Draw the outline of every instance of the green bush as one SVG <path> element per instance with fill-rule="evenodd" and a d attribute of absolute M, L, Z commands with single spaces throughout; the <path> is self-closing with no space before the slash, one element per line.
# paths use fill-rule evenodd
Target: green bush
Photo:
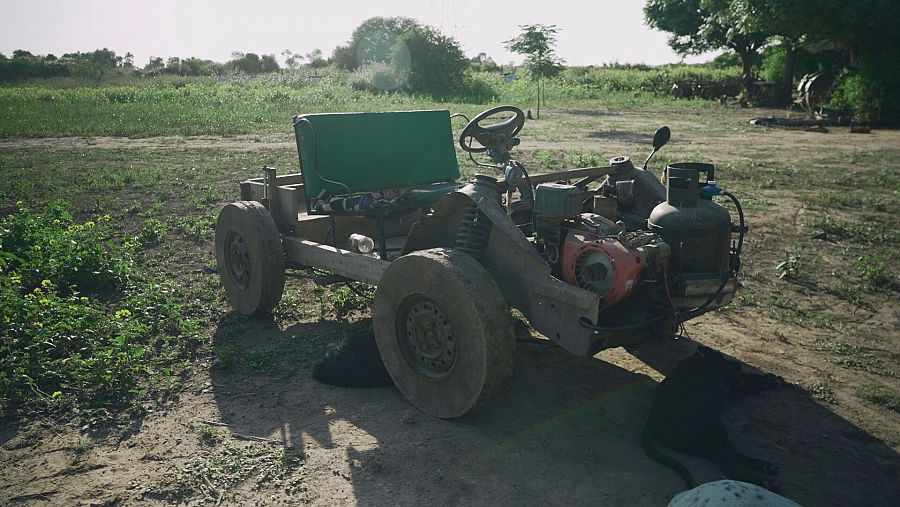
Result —
<path fill-rule="evenodd" d="M 852 111 L 854 120 L 867 123 L 873 121 L 879 120 L 881 116 L 881 110 L 884 94 L 881 85 L 876 81 L 857 73 L 853 74 L 847 73 L 842 76 L 838 85 L 835 89 L 829 102 L 829 107 L 844 111 Z"/>
<path fill-rule="evenodd" d="M 135 272 L 131 246 L 116 243 L 107 217 L 76 224 L 64 204 L 54 203 L 41 213 L 22 208 L 0 222 L 0 389 L 0 405 L 7 408 L 76 407 L 90 419 L 104 418 L 118 411 L 135 407 L 165 385 L 164 379 L 172 373 L 168 365 L 190 343 L 197 332 L 196 325 L 183 317 L 178 294 L 174 286 L 138 276 Z"/>
<path fill-rule="evenodd" d="M 156 219 L 151 218 L 144 221 L 138 238 L 139 243 L 143 246 L 146 247 L 158 245 L 166 235 L 168 228 L 166 224 Z"/>
<path fill-rule="evenodd" d="M 691 65 L 667 65 L 658 67 L 628 66 L 603 67 L 597 68 L 592 67 L 567 69 L 560 77 L 562 83 L 571 87 L 580 87 L 597 92 L 616 92 L 620 91 L 641 92 L 668 93 L 674 83 L 689 83 L 724 84 L 735 82 L 740 79 L 740 67 L 713 68 Z"/>
<path fill-rule="evenodd" d="M 126 251 L 110 252 L 110 230 L 107 224 L 109 217 L 105 216 L 79 224 L 73 223 L 73 217 L 64 203 L 54 202 L 49 205 L 46 212 L 36 214 L 22 207 L 17 214 L 6 219 L 0 232 L 0 270 L 7 273 L 13 273 L 19 278 L 22 289 L 29 292 L 42 286 L 45 280 L 51 280 L 54 287 L 65 292 L 103 293 L 120 290 L 126 285 L 131 272 L 130 253 Z"/>
<path fill-rule="evenodd" d="M 434 28 L 426 26 L 415 26 L 399 36 L 391 52 L 391 64 L 395 74 L 403 79 L 407 90 L 419 93 L 438 93 L 456 90 L 462 86 L 469 63 L 456 40 L 442 34 Z"/>
<path fill-rule="evenodd" d="M 380 62 L 369 63 L 359 68 L 352 73 L 349 78 L 349 84 L 354 90 L 372 92 L 394 91 L 401 87 L 403 83 L 399 79 L 390 65 Z"/>

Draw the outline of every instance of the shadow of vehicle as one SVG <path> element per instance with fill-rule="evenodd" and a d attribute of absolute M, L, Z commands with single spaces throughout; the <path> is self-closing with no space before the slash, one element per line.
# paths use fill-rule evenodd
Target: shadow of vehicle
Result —
<path fill-rule="evenodd" d="M 308 499 L 317 503 L 510 505 L 517 504 L 663 505 L 684 487 L 679 476 L 644 455 L 639 438 L 656 382 L 646 376 L 597 359 L 576 357 L 541 341 L 519 341 L 515 372 L 506 390 L 482 409 L 456 420 L 438 420 L 414 409 L 395 388 L 346 389 L 319 384 L 310 377 L 313 363 L 330 339 L 338 337 L 343 327 L 338 323 L 297 324 L 281 330 L 272 319 L 236 319 L 232 316 L 222 320 L 213 346 L 232 346 L 247 357 L 264 346 L 274 347 L 269 366 L 238 365 L 233 368 L 214 367 L 211 372 L 213 392 L 222 419 L 234 433 L 277 440 L 304 452 L 303 479 Z M 737 448 L 780 465 L 783 494 L 805 505 L 888 505 L 900 495 L 897 477 L 900 461 L 894 451 L 845 420 L 839 418 L 798 390 L 786 387 L 733 403 L 723 416 Z M 653 344 L 636 353 L 664 374 L 691 348 L 691 341 L 680 340 L 673 355 L 671 342 Z M 704 460 L 682 456 L 700 483 L 721 478 L 716 469 Z M 528 331 L 519 329 L 520 340 Z"/>

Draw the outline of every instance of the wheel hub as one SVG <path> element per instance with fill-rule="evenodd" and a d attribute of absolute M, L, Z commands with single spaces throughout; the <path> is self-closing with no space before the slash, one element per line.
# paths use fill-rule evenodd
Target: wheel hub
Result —
<path fill-rule="evenodd" d="M 454 368 L 456 356 L 455 342 L 450 323 L 440 306 L 433 301 L 423 296 L 411 296 L 401 305 L 397 322 L 399 345 L 406 361 L 417 373 L 433 380 L 442 380 L 448 377 Z"/>
<path fill-rule="evenodd" d="M 226 266 L 228 275 L 240 289 L 245 289 L 248 287 L 250 275 L 250 261 L 247 246 L 242 236 L 236 232 L 231 232 L 226 240 Z"/>

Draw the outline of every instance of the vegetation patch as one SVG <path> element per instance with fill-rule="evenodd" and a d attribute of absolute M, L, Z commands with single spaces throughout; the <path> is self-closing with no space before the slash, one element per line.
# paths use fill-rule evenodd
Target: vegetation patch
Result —
<path fill-rule="evenodd" d="M 829 404 L 837 404 L 837 400 L 833 391 L 831 388 L 824 384 L 818 383 L 806 388 L 812 398 Z"/>
<path fill-rule="evenodd" d="M 895 412 L 900 413 L 900 394 L 882 386 L 878 385 L 868 385 L 858 389 L 857 394 L 863 399 L 873 404 L 887 408 Z"/>
<path fill-rule="evenodd" d="M 885 368 L 881 360 L 870 349 L 837 341 L 821 339 L 814 342 L 810 347 L 816 351 L 829 353 L 833 356 L 826 358 L 826 361 L 845 368 L 859 370 L 887 377 L 895 377 L 894 372 Z"/>
<path fill-rule="evenodd" d="M 284 448 L 274 451 L 262 445 L 244 446 L 223 445 L 207 455 L 191 459 L 184 467 L 166 472 L 158 484 L 145 490 L 146 494 L 172 499 L 182 498 L 198 493 L 219 503 L 226 491 L 239 485 L 252 478 L 257 485 L 270 484 L 283 488 L 287 493 L 301 488 L 301 480 L 292 473 L 304 464 L 305 457 L 303 453 L 292 448 Z M 205 437 L 210 443 L 215 439 L 211 437 Z"/>
<path fill-rule="evenodd" d="M 0 329 L 0 404 L 7 408 L 75 408 L 90 420 L 102 420 L 124 411 L 140 410 L 141 405 L 179 382 L 173 363 L 197 343 L 198 327 L 183 315 L 176 287 L 138 272 L 135 266 L 136 241 L 117 241 L 107 216 L 77 224 L 65 203 L 53 202 L 44 211 L 32 211 L 23 206 L 0 222 Z"/>
<path fill-rule="evenodd" d="M 836 239 L 851 239 L 869 243 L 890 244 L 897 243 L 900 239 L 900 235 L 887 223 L 882 218 L 873 216 L 866 216 L 866 222 L 848 222 L 826 214 L 818 218 L 812 223 L 813 227 Z"/>
<path fill-rule="evenodd" d="M 862 256 L 854 265 L 862 278 L 866 288 L 873 289 L 882 289 L 895 291 L 900 290 L 900 283 L 897 276 L 889 270 L 883 257 L 876 255 Z"/>

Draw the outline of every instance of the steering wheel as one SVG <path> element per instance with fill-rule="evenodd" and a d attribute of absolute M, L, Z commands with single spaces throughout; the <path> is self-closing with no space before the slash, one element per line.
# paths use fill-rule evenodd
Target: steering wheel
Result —
<path fill-rule="evenodd" d="M 483 111 L 472 119 L 464 128 L 461 133 L 458 141 L 460 146 L 464 151 L 472 153 L 482 153 L 495 146 L 499 142 L 511 142 L 514 137 L 523 127 L 525 120 L 525 115 L 522 110 L 514 106 L 499 106 Z M 514 116 L 502 122 L 483 126 L 479 123 L 490 117 L 503 112 L 513 112 Z M 466 142 L 472 137 L 483 147 L 473 147 L 470 142 Z"/>

